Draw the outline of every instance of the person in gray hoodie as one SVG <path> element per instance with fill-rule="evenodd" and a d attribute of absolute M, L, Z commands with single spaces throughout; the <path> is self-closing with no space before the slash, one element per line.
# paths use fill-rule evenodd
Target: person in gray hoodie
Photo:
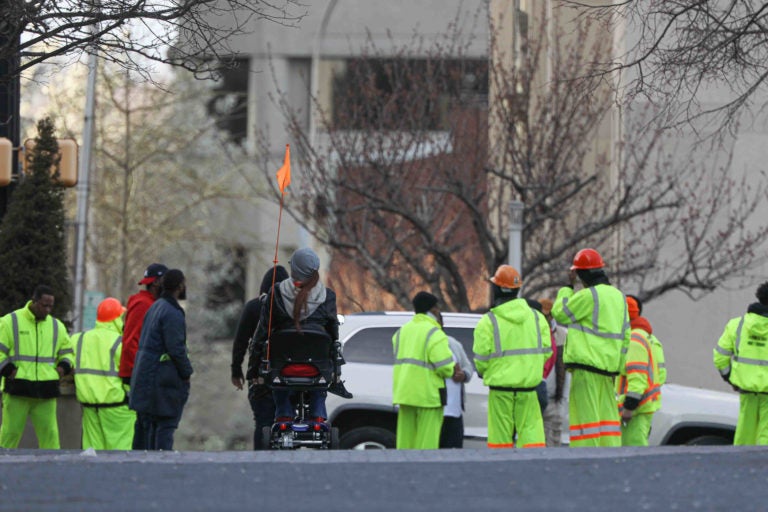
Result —
<path fill-rule="evenodd" d="M 334 350 L 330 357 L 336 359 L 336 381 L 331 391 L 343 396 L 338 387 L 351 398 L 352 395 L 343 388 L 343 384 L 339 379 L 339 367 L 343 362 L 338 345 L 339 331 L 335 292 L 320 282 L 319 275 L 320 259 L 311 248 L 302 248 L 294 252 L 290 259 L 290 278 L 280 282 L 274 289 L 274 298 L 268 296 L 266 303 L 272 306 L 262 308 L 260 322 L 254 339 L 262 345 L 268 338 L 270 325 L 273 332 L 288 328 L 303 329 L 310 325 L 318 326 L 326 331 L 334 342 Z M 290 391 L 281 389 L 272 391 L 275 402 L 275 421 L 293 421 L 294 410 L 290 400 Z M 325 403 L 327 392 L 322 390 L 310 391 L 310 414 L 316 422 L 324 422 L 327 418 Z M 272 317 L 270 322 L 270 309 Z"/>

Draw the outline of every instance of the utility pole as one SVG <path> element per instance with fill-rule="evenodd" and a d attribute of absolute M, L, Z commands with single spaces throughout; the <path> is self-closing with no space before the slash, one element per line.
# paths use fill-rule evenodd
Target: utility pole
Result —
<path fill-rule="evenodd" d="M 95 91 L 97 72 L 97 55 L 95 46 L 90 50 L 88 63 L 89 69 L 86 96 L 82 151 L 80 155 L 77 190 L 76 243 L 74 293 L 74 315 L 73 322 L 76 333 L 83 329 L 83 313 L 85 282 L 85 270 L 86 242 L 88 226 L 88 216 L 90 181 L 90 173 L 95 111 Z"/>
<path fill-rule="evenodd" d="M 523 244 L 524 213 L 525 205 L 519 201 L 511 201 L 510 206 L 510 227 L 509 250 L 508 258 L 509 264 L 522 274 Z"/>

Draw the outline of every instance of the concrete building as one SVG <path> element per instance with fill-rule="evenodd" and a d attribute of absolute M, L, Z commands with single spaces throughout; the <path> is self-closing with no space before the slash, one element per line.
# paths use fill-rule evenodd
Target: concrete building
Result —
<path fill-rule="evenodd" d="M 282 96 L 293 108 L 303 112 L 306 130 L 316 143 L 321 143 L 325 135 L 317 130 L 316 113 L 311 99 L 314 95 L 325 110 L 333 99 L 333 77 L 344 67 L 346 59 L 356 56 L 373 47 L 394 53 L 400 48 L 413 42 L 416 34 L 425 41 L 424 51 L 455 24 L 465 38 L 467 55 L 485 59 L 487 54 L 487 5 L 485 1 L 442 0 L 377 2 L 346 0 L 311 1 L 306 7 L 306 15 L 292 28 L 265 21 L 254 21 L 252 35 L 227 42 L 233 49 L 240 52 L 240 67 L 225 74 L 222 91 L 240 105 L 238 125 L 232 128 L 240 133 L 247 148 L 253 152 L 265 142 L 276 171 L 283 157 L 286 143 L 290 143 L 283 114 L 276 100 Z M 247 296 L 253 296 L 257 290 L 261 274 L 273 259 L 275 232 L 277 209 L 275 204 L 265 204 L 263 209 L 248 216 L 249 231 L 259 242 L 255 246 L 253 237 L 242 242 L 250 245 Z M 280 237 L 281 261 L 285 263 L 294 248 L 313 243 L 308 234 L 289 218 L 284 216 Z M 302 172 L 294 162 L 290 194 L 301 188 Z M 320 254 L 324 265 L 328 263 L 328 257 Z M 255 140 L 264 135 L 267 139 Z M 418 50 L 411 56 L 418 57 Z"/>

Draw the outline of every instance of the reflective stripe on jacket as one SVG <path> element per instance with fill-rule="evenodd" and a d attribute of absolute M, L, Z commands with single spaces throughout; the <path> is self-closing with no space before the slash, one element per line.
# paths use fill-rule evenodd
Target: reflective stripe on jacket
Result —
<path fill-rule="evenodd" d="M 50 315 L 38 322 L 30 309 L 31 300 L 23 307 L 0 318 L 0 373 L 9 364 L 13 364 L 17 370 L 14 380 L 4 379 L 4 390 L 18 395 L 48 398 L 58 396 L 59 375 L 55 367 L 64 360 L 71 366 L 73 351 L 70 338 L 63 323 Z"/>
<path fill-rule="evenodd" d="M 742 390 L 763 393 L 768 392 L 768 317 L 753 313 L 748 313 L 743 316 L 731 319 L 727 324 L 714 350 L 713 359 L 715 365 L 722 375 L 730 374 L 730 382 Z"/>
<path fill-rule="evenodd" d="M 599 284 L 576 292 L 571 287 L 563 287 L 559 291 L 551 312 L 554 319 L 559 323 L 566 326 L 568 330 L 564 352 L 564 364 L 617 376 L 621 371 L 629 343 L 630 331 L 626 300 L 624 294 L 615 287 L 605 284 Z"/>
<path fill-rule="evenodd" d="M 484 385 L 511 388 L 532 389 L 542 382 L 543 367 L 551 352 L 551 339 L 549 327 L 545 317 L 530 307 L 524 299 L 513 299 L 491 309 L 489 313 L 482 316 L 474 330 L 474 343 L 473 347 L 475 366 L 482 377 Z"/>
<path fill-rule="evenodd" d="M 119 368 L 122 349 L 122 338 L 120 326 L 114 322 L 97 322 L 94 329 L 73 336 L 75 343 L 75 379 L 77 400 L 86 405 L 116 405 L 126 403 L 126 396 L 123 386 L 122 380 L 119 376 Z"/>
<path fill-rule="evenodd" d="M 425 314 L 416 314 L 411 320 L 400 328 L 392 338 L 394 358 L 393 377 L 393 404 L 407 405 L 419 407 L 439 407 L 443 405 L 440 390 L 444 388 L 444 379 L 453 375 L 454 362 L 447 337 L 436 320 Z"/>
<path fill-rule="evenodd" d="M 661 392 L 660 386 L 657 381 L 658 369 L 653 353 L 653 348 L 649 339 L 650 335 L 642 329 L 633 329 L 626 359 L 625 370 L 617 381 L 617 391 L 619 395 L 619 408 L 624 406 L 625 397 L 630 397 L 636 400 L 639 405 L 633 410 L 637 413 L 646 413 L 653 412 L 659 409 Z"/>

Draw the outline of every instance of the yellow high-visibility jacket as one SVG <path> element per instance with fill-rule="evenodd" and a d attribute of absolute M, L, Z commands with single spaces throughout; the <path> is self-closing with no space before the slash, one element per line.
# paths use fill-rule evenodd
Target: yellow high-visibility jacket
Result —
<path fill-rule="evenodd" d="M 564 349 L 564 362 L 567 367 L 578 368 L 609 375 L 617 375 L 622 371 L 630 337 L 630 330 L 626 299 L 621 291 L 609 284 L 599 284 L 576 292 L 570 287 L 561 288 L 553 305 L 551 313 L 555 321 L 569 328 Z"/>
<path fill-rule="evenodd" d="M 658 338 L 652 333 L 648 336 L 653 350 L 653 356 L 658 368 L 658 376 L 656 381 L 659 386 L 663 386 L 666 382 L 667 378 L 667 373 L 665 357 L 662 344 Z"/>
<path fill-rule="evenodd" d="M 729 377 L 729 382 L 744 391 L 763 393 L 768 393 L 768 317 L 753 312 L 749 312 L 742 316 L 731 319 L 727 324 L 722 335 L 719 340 L 713 354 L 713 361 L 715 366 L 724 377 Z"/>
<path fill-rule="evenodd" d="M 25 306 L 0 318 L 0 371 L 4 376 L 8 373 L 6 367 L 12 364 L 16 369 L 15 378 L 11 379 L 7 375 L 3 380 L 3 391 L 14 395 L 38 398 L 54 398 L 59 396 L 59 375 L 55 368 L 60 365 L 68 372 L 74 363 L 72 359 L 73 351 L 70 338 L 63 323 L 50 315 L 38 322 L 30 309 L 31 300 Z"/>
<path fill-rule="evenodd" d="M 551 352 L 551 338 L 549 326 L 544 315 L 531 308 L 525 300 L 519 298 L 508 301 L 493 308 L 480 319 L 474 331 L 474 342 L 473 349 L 476 368 L 486 386 L 515 389 L 534 389 L 543 380 L 543 367 Z"/>
<path fill-rule="evenodd" d="M 119 367 L 122 349 L 122 323 L 119 319 L 111 322 L 96 322 L 94 329 L 81 333 L 76 334 L 72 337 L 75 348 L 75 373 L 74 377 L 78 401 L 86 405 L 112 405 L 127 404 L 127 399 L 122 380 L 119 376 Z"/>
<path fill-rule="evenodd" d="M 416 314 L 413 319 L 398 329 L 392 339 L 395 361 L 393 371 L 393 404 L 420 407 L 441 407 L 445 401 L 445 379 L 453 375 L 454 363 L 447 336 L 435 319 L 425 314 Z"/>
<path fill-rule="evenodd" d="M 649 413 L 658 410 L 660 405 L 661 388 L 657 381 L 659 370 L 654 356 L 652 343 L 648 332 L 640 328 L 632 328 L 631 337 L 626 359 L 625 368 L 617 382 L 617 392 L 619 396 L 619 407 L 626 407 L 636 413 Z"/>

